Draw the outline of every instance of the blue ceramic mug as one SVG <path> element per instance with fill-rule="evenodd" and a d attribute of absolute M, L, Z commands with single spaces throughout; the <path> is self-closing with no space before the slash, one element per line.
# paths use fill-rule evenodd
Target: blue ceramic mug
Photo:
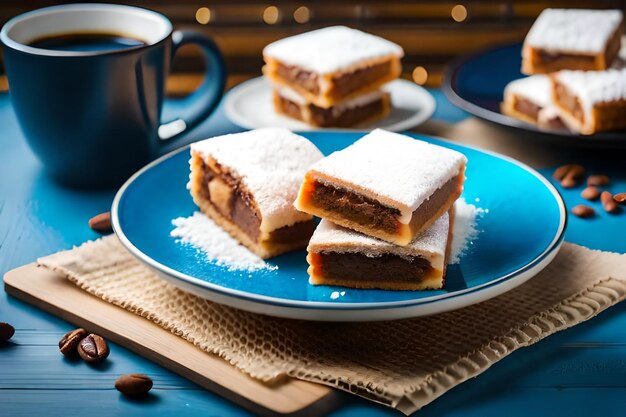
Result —
<path fill-rule="evenodd" d="M 223 93 L 226 75 L 222 54 L 212 40 L 195 32 L 173 31 L 171 22 L 161 14 L 141 8 L 108 4 L 71 4 L 40 9 L 17 16 L 6 23 L 0 32 L 12 103 L 23 131 L 30 145 L 51 175 L 65 183 L 83 186 L 118 184 L 148 161 L 180 145 L 180 136 L 203 120 L 215 109 Z M 192 94 L 173 107 L 180 112 L 163 121 L 164 87 L 173 56 L 178 48 L 189 43 L 197 44 L 203 52 L 207 70 L 203 84 Z"/>

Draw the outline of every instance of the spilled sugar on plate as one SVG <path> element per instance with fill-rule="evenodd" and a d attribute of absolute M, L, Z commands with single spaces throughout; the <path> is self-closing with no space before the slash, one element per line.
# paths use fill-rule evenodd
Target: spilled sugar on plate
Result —
<path fill-rule="evenodd" d="M 279 267 L 260 258 L 238 242 L 212 220 L 205 215 L 197 211 L 188 217 L 180 217 L 171 221 L 174 228 L 169 234 L 181 244 L 193 246 L 204 258 L 200 260 L 224 267 L 231 271 L 243 271 L 252 272 L 260 270 L 275 270 Z M 479 236 L 479 229 L 477 223 L 481 217 L 485 215 L 485 210 L 467 202 L 461 197 L 455 204 L 455 214 L 453 236 L 448 264 L 458 264 L 465 253 L 470 250 L 474 240 Z"/>

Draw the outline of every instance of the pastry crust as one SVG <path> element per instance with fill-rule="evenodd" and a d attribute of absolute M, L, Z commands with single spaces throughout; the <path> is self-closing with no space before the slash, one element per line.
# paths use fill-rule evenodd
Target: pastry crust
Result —
<path fill-rule="evenodd" d="M 303 176 L 310 164 L 322 158 L 321 152 L 309 141 L 284 129 L 266 128 L 237 134 L 221 136 L 192 144 L 191 149 L 189 189 L 194 201 L 202 211 L 236 239 L 262 258 L 269 258 L 288 251 L 305 247 L 314 227 L 311 215 L 297 211 L 292 204 Z"/>
<path fill-rule="evenodd" d="M 623 19 L 622 12 L 618 10 L 549 9 L 545 9 L 534 23 L 525 40 L 522 51 L 522 74 L 545 74 L 564 69 L 577 70 L 604 70 L 610 67 L 612 63 L 618 55 L 621 44 L 621 35 L 623 31 Z"/>
<path fill-rule="evenodd" d="M 516 109 L 517 106 L 518 98 L 514 93 L 509 95 L 505 95 L 503 104 L 501 102 L 501 113 L 530 124 L 537 125 L 537 120 L 522 112 Z"/>
<path fill-rule="evenodd" d="M 233 237 L 257 255 L 263 259 L 269 259 L 284 253 L 305 248 L 307 246 L 309 239 L 308 237 L 302 240 L 286 243 L 278 243 L 265 240 L 258 242 L 253 241 L 245 232 L 234 223 L 229 220 L 213 207 L 211 203 L 199 196 L 192 187 L 192 196 L 194 201 L 201 211 L 208 216 Z"/>
<path fill-rule="evenodd" d="M 314 93 L 297 84 L 292 82 L 281 75 L 279 70 L 281 66 L 289 66 L 288 64 L 268 56 L 263 56 L 266 64 L 263 68 L 263 73 L 275 85 L 289 88 L 301 95 L 309 102 L 321 108 L 329 108 L 343 101 L 352 99 L 379 89 L 383 85 L 399 77 L 402 69 L 399 56 L 390 55 L 384 57 L 363 61 L 347 69 L 343 69 L 332 73 L 316 74 L 319 93 Z M 385 65 L 389 67 L 382 76 L 370 82 L 355 82 L 356 87 L 345 93 L 338 87 L 338 79 L 344 76 L 359 77 L 358 71 L 379 65 Z"/>
<path fill-rule="evenodd" d="M 626 128 L 626 69 L 612 69 L 605 71 L 561 71 L 557 73 L 551 74 L 553 99 L 560 116 L 568 127 L 583 134 L 590 135 L 600 131 L 615 130 Z"/>
<path fill-rule="evenodd" d="M 462 193 L 466 160 L 465 156 L 455 151 L 397 134 L 376 129 L 345 149 L 334 153 L 313 165 L 307 173 L 294 204 L 299 210 L 328 219 L 345 227 L 400 245 L 406 245 L 419 233 L 450 208 Z"/>
<path fill-rule="evenodd" d="M 281 39 L 266 46 L 263 50 L 263 57 L 266 64 L 263 68 L 264 75 L 276 86 L 289 88 L 304 98 L 306 102 L 321 108 L 327 109 L 339 103 L 374 91 L 387 82 L 397 78 L 401 72 L 400 60 L 405 53 L 399 45 L 377 36 L 343 26 L 332 26 Z"/>
<path fill-rule="evenodd" d="M 308 247 L 307 261 L 309 265 L 308 272 L 310 277 L 309 282 L 314 285 L 330 285 L 357 288 L 373 288 L 389 290 L 414 290 L 439 289 L 443 287 L 446 267 L 450 252 L 454 214 L 453 209 L 446 213 L 421 235 L 405 247 L 397 246 L 368 237 L 332 224 L 326 220 L 322 220 L 311 240 Z M 353 253 L 362 255 L 375 260 L 378 256 L 391 255 L 407 259 L 413 259 L 417 258 L 428 261 L 431 268 L 420 277 L 412 281 L 402 277 L 397 279 L 381 278 L 368 280 L 362 277 L 353 279 L 334 276 L 325 276 L 323 269 L 315 260 L 319 255 L 330 253 L 337 255 Z"/>
<path fill-rule="evenodd" d="M 419 282 L 414 283 L 400 282 L 386 282 L 382 284 L 375 282 L 352 280 L 338 280 L 310 274 L 312 267 L 309 266 L 308 270 L 310 277 L 309 282 L 313 285 L 319 285 L 340 286 L 361 289 L 377 289 L 390 290 L 407 291 L 430 290 L 440 289 L 443 288 L 443 274 L 427 278 Z"/>
<path fill-rule="evenodd" d="M 391 110 L 390 94 L 386 92 L 375 91 L 353 99 L 344 101 L 327 109 L 320 108 L 302 98 L 302 100 L 296 100 L 289 96 L 285 95 L 278 90 L 273 90 L 273 103 L 276 112 L 316 127 L 348 127 L 363 126 L 384 118 L 388 116 Z M 325 114 L 321 118 L 318 114 Z"/>
<path fill-rule="evenodd" d="M 464 181 L 464 167 L 456 179 L 457 186 L 455 192 L 450 194 L 442 205 L 430 216 L 425 221 L 420 217 L 416 215 L 420 208 L 416 209 L 409 223 L 405 224 L 400 223 L 396 232 L 392 233 L 351 220 L 340 214 L 316 205 L 311 200 L 311 196 L 307 191 L 312 185 L 315 180 L 309 176 L 305 177 L 305 182 L 302 187 L 295 204 L 298 209 L 311 214 L 331 221 L 339 225 L 383 240 L 397 245 L 404 246 L 408 245 L 420 232 L 430 227 L 438 218 L 451 209 L 455 202 L 460 197 L 462 190 L 462 185 Z"/>

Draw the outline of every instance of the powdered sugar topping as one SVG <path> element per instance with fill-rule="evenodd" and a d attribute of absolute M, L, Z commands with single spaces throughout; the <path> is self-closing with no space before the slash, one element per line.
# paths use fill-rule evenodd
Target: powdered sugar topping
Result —
<path fill-rule="evenodd" d="M 223 166 L 227 167 L 238 176 L 254 197 L 262 217 L 261 230 L 270 231 L 302 221 L 308 221 L 312 216 L 296 210 L 293 206 L 300 185 L 308 168 L 323 157 L 322 153 L 308 140 L 283 128 L 263 128 L 246 132 L 221 136 L 191 144 L 191 152 L 200 154 L 204 158 L 210 156 Z"/>
<path fill-rule="evenodd" d="M 504 95 L 513 94 L 524 98 L 541 107 L 547 107 L 552 106 L 551 81 L 547 75 L 533 75 L 531 76 L 515 80 L 509 83 L 505 88 Z"/>
<path fill-rule="evenodd" d="M 401 256 L 432 255 L 443 257 L 445 253 L 449 227 L 449 217 L 447 213 L 435 221 L 433 225 L 427 229 L 407 246 L 399 246 L 337 225 L 323 218 L 310 239 L 308 250 L 313 252 L 328 249 L 338 252 L 355 252 L 364 253 L 369 256 L 375 256 L 385 253 L 395 254 Z"/>
<path fill-rule="evenodd" d="M 340 252 L 364 252 L 374 256 L 383 253 L 390 253 L 400 255 L 436 254 L 444 256 L 448 235 L 448 214 L 444 214 L 428 229 L 406 247 L 401 247 L 336 225 L 323 219 L 315 232 L 309 244 L 309 249 L 314 251 L 329 250 Z M 459 264 L 462 258 L 472 247 L 480 232 L 477 223 L 479 219 L 486 215 L 488 211 L 469 203 L 465 199 L 461 198 L 455 202 L 453 237 L 451 244 L 448 264 Z"/>
<path fill-rule="evenodd" d="M 616 32 L 623 19 L 621 10 L 596 10 L 574 9 L 545 9 L 539 16 L 533 25 L 525 40 L 525 45 L 545 50 L 583 53 L 592 54 L 603 53 L 610 38 Z"/>
<path fill-rule="evenodd" d="M 263 51 L 263 55 L 280 61 L 288 65 L 293 65 L 322 74 L 332 73 L 349 68 L 361 62 L 392 56 L 402 57 L 404 53 L 400 46 L 383 38 L 343 26 L 335 26 L 316 30 L 302 34 L 285 38 L 267 45 Z"/>
<path fill-rule="evenodd" d="M 178 238 L 181 243 L 191 245 L 205 254 L 208 260 L 220 266 L 224 266 L 230 271 L 236 271 L 241 270 L 250 272 L 263 269 L 270 270 L 278 268 L 268 264 L 232 237 L 212 220 L 200 212 L 196 212 L 191 216 L 177 218 L 171 221 L 175 227 L 170 234 L 173 238 Z"/>
<path fill-rule="evenodd" d="M 467 160 L 465 156 L 453 150 L 438 146 L 403 135 L 382 130 L 376 129 L 345 149 L 333 153 L 310 167 L 313 174 L 321 174 L 321 182 L 324 178 L 337 179 L 348 184 L 358 192 L 372 198 L 385 198 L 385 204 L 392 204 L 402 212 L 402 217 L 410 219 L 412 212 L 448 181 L 457 175 Z"/>
<path fill-rule="evenodd" d="M 621 69 L 611 69 L 604 71 L 579 71 L 563 70 L 558 72 L 555 76 L 559 83 L 563 84 L 566 88 L 578 97 L 585 111 L 589 113 L 595 104 L 622 100 L 626 100 L 626 68 Z"/>

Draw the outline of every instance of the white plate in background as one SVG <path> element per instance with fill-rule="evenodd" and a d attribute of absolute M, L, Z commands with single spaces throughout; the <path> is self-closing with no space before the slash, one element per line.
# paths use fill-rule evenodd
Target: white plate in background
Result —
<path fill-rule="evenodd" d="M 360 131 L 380 128 L 392 131 L 403 131 L 414 127 L 428 120 L 435 111 L 436 105 L 434 98 L 427 90 L 412 82 L 401 79 L 390 82 L 382 88 L 391 94 L 392 108 L 390 116 L 367 125 L 361 126 L 357 129 L 333 128 L 317 128 L 274 112 L 271 95 L 272 88 L 269 82 L 263 77 L 258 77 L 240 84 L 232 89 L 227 95 L 225 102 L 225 113 L 230 121 L 244 128 L 249 129 L 264 127 L 282 127 L 295 131 L 327 130 L 332 131 Z"/>

